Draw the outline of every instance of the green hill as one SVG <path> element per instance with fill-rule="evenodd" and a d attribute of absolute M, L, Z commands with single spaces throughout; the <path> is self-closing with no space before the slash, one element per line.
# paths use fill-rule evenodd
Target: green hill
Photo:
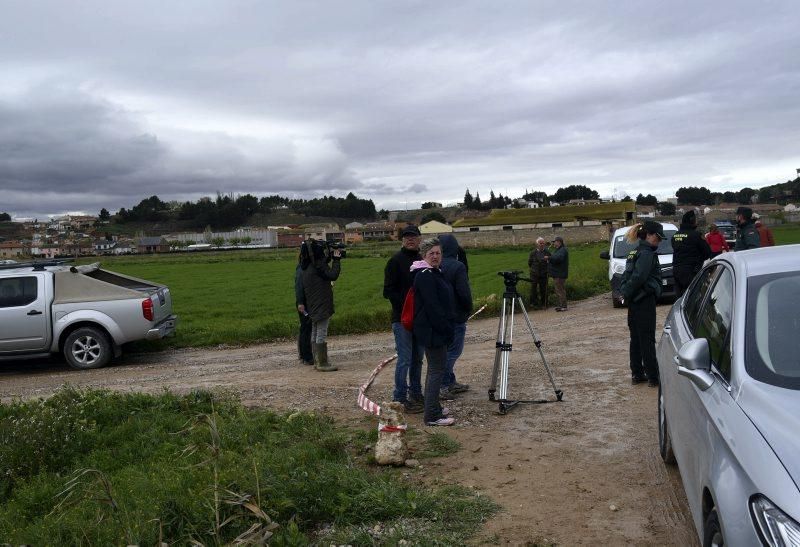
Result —
<path fill-rule="evenodd" d="M 498 225 L 547 223 L 560 222 L 571 222 L 583 220 L 610 220 L 626 217 L 626 213 L 635 213 L 635 202 L 614 202 L 608 203 L 587 205 L 583 206 L 578 205 L 529 209 L 494 209 L 488 216 L 480 218 L 463 219 L 454 223 L 453 227 L 483 226 Z"/>

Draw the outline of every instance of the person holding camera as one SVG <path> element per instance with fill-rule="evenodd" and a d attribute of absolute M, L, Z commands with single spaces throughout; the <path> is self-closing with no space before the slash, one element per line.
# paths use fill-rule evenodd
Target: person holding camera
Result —
<path fill-rule="evenodd" d="M 421 382 L 422 360 L 424 350 L 414 339 L 413 333 L 405 329 L 401 322 L 402 309 L 408 292 L 413 283 L 411 267 L 414 262 L 420 260 L 419 247 L 421 234 L 416 226 L 408 225 L 401 232 L 402 248 L 387 261 L 384 272 L 384 283 L 383 296 L 390 301 L 392 308 L 391 320 L 397 355 L 395 370 L 393 400 L 403 403 L 406 413 L 419 413 L 423 411 L 423 399 Z"/>
<path fill-rule="evenodd" d="M 414 311 L 413 332 L 419 344 L 423 346 L 428 364 L 425 385 L 424 412 L 424 421 L 429 426 L 447 426 L 455 424 L 455 420 L 448 416 L 449 411 L 441 407 L 439 399 L 441 384 L 446 372 L 447 351 L 454 338 L 454 320 L 455 316 L 453 290 L 440 269 L 442 258 L 442 250 L 438 238 L 424 240 L 420 246 L 421 260 L 414 262 L 411 267 L 414 278 Z"/>
<path fill-rule="evenodd" d="M 327 249 L 327 242 L 310 239 L 301 249 L 301 258 L 302 280 L 306 302 L 305 311 L 309 314 L 312 323 L 311 338 L 315 366 L 316 370 L 323 372 L 335 371 L 339 369 L 329 363 L 326 339 L 330 318 L 334 313 L 334 305 L 332 283 L 339 277 L 341 269 L 341 249 Z"/>
<path fill-rule="evenodd" d="M 656 302 L 662 291 L 662 284 L 660 263 L 656 251 L 660 242 L 665 239 L 662 224 L 652 221 L 647 221 L 642 224 L 637 224 L 631 227 L 626 236 L 629 242 L 634 243 L 638 241 L 638 247 L 629 252 L 620 287 L 624 302 L 628 305 L 628 325 L 630 333 L 629 351 L 630 355 L 631 383 L 635 385 L 647 381 L 651 387 L 657 387 L 659 383 L 658 367 L 655 346 L 656 314 Z"/>

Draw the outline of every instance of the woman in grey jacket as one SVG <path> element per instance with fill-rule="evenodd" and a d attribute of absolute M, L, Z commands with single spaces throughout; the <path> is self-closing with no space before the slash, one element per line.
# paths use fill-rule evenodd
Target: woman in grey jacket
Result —
<path fill-rule="evenodd" d="M 311 340 L 316 370 L 325 372 L 338 370 L 328 362 L 327 345 L 326 339 L 330 318 L 334 313 L 334 306 L 332 282 L 339 278 L 341 268 L 340 261 L 340 251 L 336 249 L 329 254 L 325 252 L 325 248 L 323 243 L 311 239 L 304 247 L 306 251 L 301 259 L 302 279 L 306 303 L 306 311 L 311 318 L 312 324 Z"/>

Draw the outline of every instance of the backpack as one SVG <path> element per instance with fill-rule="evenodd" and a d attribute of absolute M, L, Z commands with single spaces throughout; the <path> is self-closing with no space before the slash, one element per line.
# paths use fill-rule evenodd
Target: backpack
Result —
<path fill-rule="evenodd" d="M 405 297 L 401 313 L 401 323 L 407 331 L 412 331 L 415 313 L 415 291 L 413 286 L 411 286 L 408 291 Z"/>

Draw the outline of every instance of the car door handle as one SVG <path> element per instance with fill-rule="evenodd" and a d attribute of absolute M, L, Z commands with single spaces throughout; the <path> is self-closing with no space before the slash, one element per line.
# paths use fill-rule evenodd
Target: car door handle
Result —
<path fill-rule="evenodd" d="M 43 312 L 35 310 L 32 310 L 27 313 L 28 316 L 42 315 Z"/>
<path fill-rule="evenodd" d="M 663 332 L 668 333 L 671 331 L 671 327 L 669 325 L 665 325 L 663 328 Z"/>

